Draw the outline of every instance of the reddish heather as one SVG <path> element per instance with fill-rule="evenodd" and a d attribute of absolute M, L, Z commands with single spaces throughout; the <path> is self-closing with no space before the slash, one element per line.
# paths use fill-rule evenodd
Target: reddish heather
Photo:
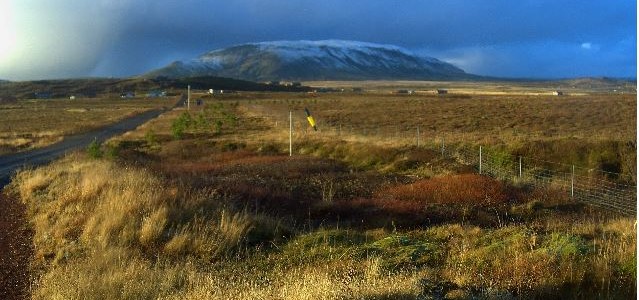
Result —
<path fill-rule="evenodd" d="M 240 166 L 267 165 L 287 160 L 289 158 L 285 156 L 255 156 L 223 155 L 219 155 L 207 161 L 187 161 L 165 162 L 162 166 L 164 170 L 176 173 L 193 173 L 208 172 L 228 169 L 228 168 Z"/>
<path fill-rule="evenodd" d="M 509 192 L 506 186 L 499 181 L 491 178 L 474 174 L 463 174 L 459 175 L 450 175 L 428 179 L 420 180 L 413 183 L 394 186 L 378 191 L 375 196 L 382 199 L 391 199 L 418 202 L 425 204 L 431 203 L 444 204 L 470 204 L 476 206 L 488 206 L 505 203 L 509 200 Z"/>

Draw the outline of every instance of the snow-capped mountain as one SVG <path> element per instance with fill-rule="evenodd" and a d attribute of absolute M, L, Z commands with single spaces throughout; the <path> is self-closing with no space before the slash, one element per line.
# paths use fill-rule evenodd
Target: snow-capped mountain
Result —
<path fill-rule="evenodd" d="M 144 77 L 166 76 L 171 78 L 197 76 L 217 76 L 256 81 L 287 80 L 294 81 L 323 80 L 407 79 L 420 80 L 449 79 L 464 79 L 473 76 L 450 64 L 431 57 L 419 56 L 405 49 L 395 46 L 352 41 L 332 40 L 322 41 L 281 41 L 253 43 L 234 46 L 209 52 L 189 61 L 177 61 L 165 67 L 146 73 Z"/>

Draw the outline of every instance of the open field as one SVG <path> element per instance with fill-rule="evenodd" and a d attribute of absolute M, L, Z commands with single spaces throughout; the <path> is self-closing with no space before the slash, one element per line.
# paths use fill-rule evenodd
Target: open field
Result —
<path fill-rule="evenodd" d="M 117 121 L 129 116 L 149 110 L 160 108 L 170 108 L 175 104 L 176 98 L 146 99 L 94 98 L 96 99 L 80 99 L 76 100 L 60 99 L 26 100 L 21 100 L 15 103 L 0 104 L 0 154 L 4 154 L 29 149 L 39 148 L 60 141 L 66 136 L 89 131 Z"/>
<path fill-rule="evenodd" d="M 612 140 L 633 140 L 636 135 L 636 107 L 635 95 L 592 95 L 559 97 L 555 96 L 543 96 L 445 95 L 398 95 L 377 93 L 353 94 L 332 93 L 328 94 L 283 95 L 255 95 L 253 105 L 246 108 L 250 112 L 277 121 L 283 127 L 287 127 L 288 109 L 294 109 L 297 122 L 304 121 L 303 108 L 308 107 L 316 118 L 322 132 L 333 131 L 341 124 L 344 131 L 349 129 L 372 132 L 381 136 L 391 136 L 400 131 L 415 130 L 418 125 L 425 140 L 443 137 L 453 142 L 483 142 L 487 144 L 506 144 L 530 141 L 559 140 L 567 138 L 586 139 L 591 141 Z"/>
<path fill-rule="evenodd" d="M 334 93 L 322 94 L 242 93 L 212 97 L 202 96 L 206 105 L 173 109 L 135 130 L 84 153 L 75 153 L 48 166 L 19 172 L 4 192 L 25 202 L 27 219 L 34 232 L 33 298 L 96 299 L 510 299 L 548 298 L 623 299 L 636 297 L 636 218 L 623 216 L 575 202 L 564 191 L 477 175 L 472 167 L 429 147 L 443 135 L 448 147 L 481 144 L 510 153 L 593 168 L 613 165 L 626 174 L 635 168 L 629 156 L 636 156 L 635 95 L 549 96 L 479 95 L 447 96 Z M 294 156 L 288 157 L 288 109 L 294 109 Z M 318 123 L 318 133 L 306 126 L 303 108 L 308 106 Z M 417 148 L 413 131 L 419 124 L 424 144 Z"/>
<path fill-rule="evenodd" d="M 397 95 L 386 93 L 319 93 L 315 94 L 248 94 L 224 96 L 222 101 L 237 103 L 242 99 L 247 100 L 238 109 L 264 127 L 255 138 L 276 140 L 284 144 L 288 138 L 288 111 L 293 110 L 295 139 L 322 139 L 356 141 L 391 147 L 416 145 L 418 133 L 421 145 L 432 147 L 443 143 L 450 146 L 470 145 L 496 148 L 510 155 L 527 157 L 581 167 L 587 169 L 598 169 L 623 174 L 634 181 L 636 176 L 636 96 L 621 94 L 600 94 L 576 96 L 455 95 Z M 304 108 L 309 108 L 317 121 L 319 132 L 308 130 L 305 119 Z"/>
<path fill-rule="evenodd" d="M 534 95 L 551 95 L 555 91 L 562 91 L 571 95 L 579 95 L 597 93 L 623 93 L 636 94 L 636 86 L 635 82 L 605 78 L 578 78 L 574 79 L 547 81 L 534 80 L 522 81 L 485 81 L 481 82 L 471 81 L 307 81 L 302 84 L 314 87 L 322 87 L 344 89 L 360 88 L 370 92 L 392 92 L 402 89 L 412 90 L 425 93 L 433 93 L 438 89 L 446 89 L 450 92 L 460 94 Z"/>

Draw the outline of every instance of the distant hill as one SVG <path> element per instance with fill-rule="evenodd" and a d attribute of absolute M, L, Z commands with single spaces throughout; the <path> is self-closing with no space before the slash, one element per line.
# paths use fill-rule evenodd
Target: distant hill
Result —
<path fill-rule="evenodd" d="M 472 79 L 478 77 L 466 73 L 458 67 L 431 57 L 421 56 L 396 46 L 360 42 L 354 41 L 326 40 L 324 41 L 281 41 L 245 44 L 212 51 L 188 61 L 177 61 L 167 66 L 142 75 L 145 79 L 160 76 L 175 78 L 195 76 L 220 76 L 255 81 L 286 80 L 291 81 L 336 80 L 449 80 Z"/>
<path fill-rule="evenodd" d="M 139 78 L 116 79 L 108 78 L 45 80 L 10 82 L 0 82 L 0 97 L 12 96 L 21 99 L 35 98 L 35 93 L 45 93 L 54 98 L 61 98 L 73 95 L 91 97 L 101 94 L 110 93 L 121 93 L 130 91 L 137 92 L 143 92 L 160 89 L 165 90 L 175 90 L 184 91 L 189 84 L 194 89 L 208 89 L 250 91 L 309 91 L 307 87 L 296 87 L 277 85 L 271 85 L 235 79 L 207 76 L 199 77 L 177 78 L 156 77 L 151 79 Z"/>
<path fill-rule="evenodd" d="M 628 86 L 636 86 L 636 80 L 632 79 L 619 78 L 603 77 L 584 77 L 580 78 L 563 79 L 555 82 L 567 85 L 572 87 L 581 88 L 604 87 L 612 87 L 617 86 L 621 87 Z"/>

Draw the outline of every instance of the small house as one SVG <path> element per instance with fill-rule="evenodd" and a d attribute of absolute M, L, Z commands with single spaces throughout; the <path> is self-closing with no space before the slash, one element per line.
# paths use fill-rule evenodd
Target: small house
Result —
<path fill-rule="evenodd" d="M 69 100 L 74 100 L 77 98 L 73 95 L 72 94 L 69 98 Z"/>
<path fill-rule="evenodd" d="M 166 96 L 166 92 L 164 91 L 154 90 L 149 92 L 148 92 L 146 96 L 149 98 L 153 98 L 164 97 Z"/>
<path fill-rule="evenodd" d="M 555 90 L 557 91 L 553 91 L 553 95 L 558 96 L 563 96 L 564 94 L 564 92 L 563 91 Z"/>
<path fill-rule="evenodd" d="M 127 98 L 133 98 L 135 97 L 135 93 L 133 92 L 128 91 L 128 92 L 121 93 L 120 96 L 120 97 L 124 99 Z"/>
<path fill-rule="evenodd" d="M 411 95 L 415 92 L 412 90 L 400 89 L 402 90 L 399 90 L 395 93 L 400 94 L 406 94 Z"/>
<path fill-rule="evenodd" d="M 279 84 L 287 87 L 301 87 L 301 82 L 282 82 Z"/>
<path fill-rule="evenodd" d="M 437 89 L 437 94 L 441 95 L 449 93 L 448 92 L 448 90 L 446 89 Z"/>

